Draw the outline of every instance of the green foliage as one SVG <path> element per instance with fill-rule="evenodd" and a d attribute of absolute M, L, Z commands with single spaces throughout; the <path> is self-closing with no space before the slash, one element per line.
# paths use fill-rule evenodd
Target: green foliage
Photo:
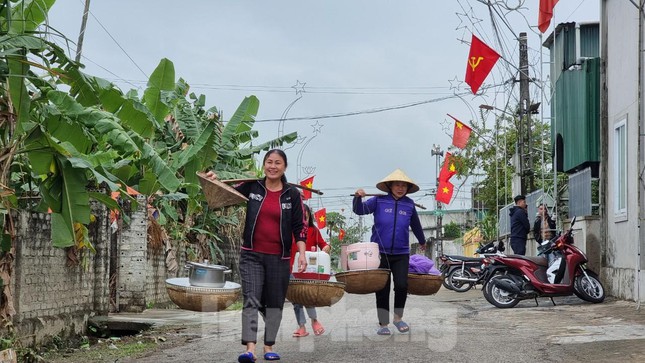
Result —
<path fill-rule="evenodd" d="M 486 241 L 497 239 L 497 227 L 498 223 L 497 218 L 497 213 L 487 212 L 481 220 L 477 224 L 482 234 L 482 238 Z"/>
<path fill-rule="evenodd" d="M 508 114 L 496 117 L 494 125 L 487 125 L 484 121 L 472 120 L 473 132 L 466 148 L 456 157 L 458 161 L 457 166 L 459 175 L 470 175 L 477 183 L 473 186 L 478 188 L 477 201 L 482 203 L 486 209 L 495 212 L 512 201 L 511 180 L 517 171 L 512 163 L 518 138 L 519 119 L 509 117 Z M 548 154 L 543 162 L 540 152 L 533 152 L 533 172 L 536 189 L 551 190 L 553 185 L 552 169 Z M 532 137 L 534 150 L 544 150 L 548 153 L 551 148 L 550 133 L 550 125 L 535 118 L 531 120 L 533 133 Z"/>
<path fill-rule="evenodd" d="M 443 238 L 453 239 L 461 236 L 461 230 L 459 226 L 454 222 L 451 222 L 444 226 Z"/>

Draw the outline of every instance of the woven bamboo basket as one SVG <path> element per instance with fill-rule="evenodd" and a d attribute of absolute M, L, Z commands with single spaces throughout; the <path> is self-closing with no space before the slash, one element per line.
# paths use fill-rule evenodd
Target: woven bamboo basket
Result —
<path fill-rule="evenodd" d="M 354 270 L 337 273 L 334 275 L 337 281 L 343 282 L 346 284 L 345 288 L 345 292 L 355 294 L 367 294 L 376 292 L 384 288 L 390 276 L 390 269 L 366 269 L 364 270 Z"/>
<path fill-rule="evenodd" d="M 335 282 L 319 280 L 309 280 L 291 279 L 287 291 L 287 299 L 293 303 L 299 304 L 308 307 L 317 307 L 330 306 L 336 303 L 343 297 L 345 290 L 345 284 L 341 282 Z"/>
<path fill-rule="evenodd" d="M 179 308 L 193 311 L 208 312 L 216 312 L 224 310 L 239 299 L 241 292 L 241 286 L 228 280 L 223 288 L 218 288 L 196 287 L 190 285 L 187 278 L 172 278 L 166 280 L 166 290 L 172 302 L 176 304 Z"/>
<path fill-rule="evenodd" d="M 412 273 L 408 273 L 408 293 L 414 295 L 432 295 L 439 291 L 443 281 L 442 276 L 438 275 L 422 274 Z"/>
<path fill-rule="evenodd" d="M 198 176 L 207 201 L 210 208 L 219 208 L 239 204 L 248 200 L 245 196 L 241 194 L 236 190 L 228 185 L 218 180 L 207 178 L 205 173 L 197 172 Z"/>

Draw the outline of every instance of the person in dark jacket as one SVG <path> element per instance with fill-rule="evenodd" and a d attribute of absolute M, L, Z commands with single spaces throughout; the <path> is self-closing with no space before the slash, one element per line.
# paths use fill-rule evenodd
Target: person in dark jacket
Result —
<path fill-rule="evenodd" d="M 410 328 L 402 319 L 407 296 L 410 251 L 409 246 L 409 233 L 410 227 L 420 245 L 419 250 L 425 250 L 425 239 L 422 227 L 413 201 L 406 195 L 418 191 L 419 187 L 402 171 L 397 169 L 376 185 L 378 189 L 388 193 L 387 195 L 372 197 L 363 203 L 362 199 L 366 194 L 363 189 L 358 189 L 353 200 L 353 212 L 359 215 L 374 214 L 374 222 L 371 241 L 379 244 L 380 256 L 380 268 L 390 269 L 394 283 L 394 310 L 393 323 L 399 332 L 404 333 L 409 332 Z M 390 306 L 390 281 L 389 277 L 386 286 L 376 293 L 377 314 L 380 326 L 376 334 L 389 336 L 392 332 L 388 329 Z"/>
<path fill-rule="evenodd" d="M 555 236 L 556 226 L 555 222 L 548 213 L 547 207 L 543 204 L 538 205 L 538 215 L 537 215 L 533 225 L 533 234 L 536 241 L 539 244 L 546 240 L 547 241 Z"/>
<path fill-rule="evenodd" d="M 527 236 L 531 227 L 528 217 L 527 206 L 525 196 L 521 195 L 518 195 L 514 198 L 515 206 L 511 207 L 509 211 L 511 227 L 510 240 L 511 247 L 514 254 L 525 255 L 526 249 Z"/>
<path fill-rule="evenodd" d="M 304 209 L 300 192 L 286 181 L 287 157 L 282 150 L 274 149 L 267 152 L 263 160 L 264 179 L 241 183 L 233 188 L 249 199 L 246 206 L 246 217 L 239 263 L 243 298 L 242 325 L 242 344 L 246 346 L 246 351 L 238 356 L 238 363 L 256 362 L 255 350 L 257 341 L 258 319 L 258 311 L 265 320 L 264 345 L 264 360 L 279 360 L 280 357 L 273 349 L 282 318 L 282 312 L 291 273 L 291 250 L 294 239 L 299 252 L 298 271 L 303 272 L 306 268 L 305 250 L 307 234 L 307 228 L 304 222 Z M 206 176 L 215 179 L 218 175 L 209 171 Z"/>

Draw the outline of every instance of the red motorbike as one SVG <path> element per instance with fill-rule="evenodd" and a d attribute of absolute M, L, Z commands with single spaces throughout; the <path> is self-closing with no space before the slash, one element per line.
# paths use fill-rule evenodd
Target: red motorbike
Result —
<path fill-rule="evenodd" d="M 553 304 L 553 297 L 575 295 L 581 299 L 594 303 L 604 302 L 605 292 L 597 274 L 586 268 L 587 258 L 583 251 L 573 245 L 572 228 L 575 221 L 575 216 L 571 224 L 571 228 L 565 233 L 556 237 L 540 246 L 540 255 L 551 255 L 553 262 L 549 265 L 546 257 L 533 257 L 517 255 L 499 256 L 489 256 L 485 262 L 485 278 L 483 290 L 483 294 L 487 301 L 498 308 L 511 308 L 515 306 L 522 300 L 535 298 L 537 303 L 537 297 L 550 297 Z"/>

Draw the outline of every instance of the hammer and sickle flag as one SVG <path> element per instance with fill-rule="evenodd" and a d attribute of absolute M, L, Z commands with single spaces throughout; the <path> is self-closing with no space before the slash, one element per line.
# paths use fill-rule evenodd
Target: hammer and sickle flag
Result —
<path fill-rule="evenodd" d="M 465 78 L 465 82 L 471 87 L 473 94 L 476 94 L 478 90 L 490 72 L 500 56 L 497 52 L 484 43 L 473 34 L 471 44 Z"/>

